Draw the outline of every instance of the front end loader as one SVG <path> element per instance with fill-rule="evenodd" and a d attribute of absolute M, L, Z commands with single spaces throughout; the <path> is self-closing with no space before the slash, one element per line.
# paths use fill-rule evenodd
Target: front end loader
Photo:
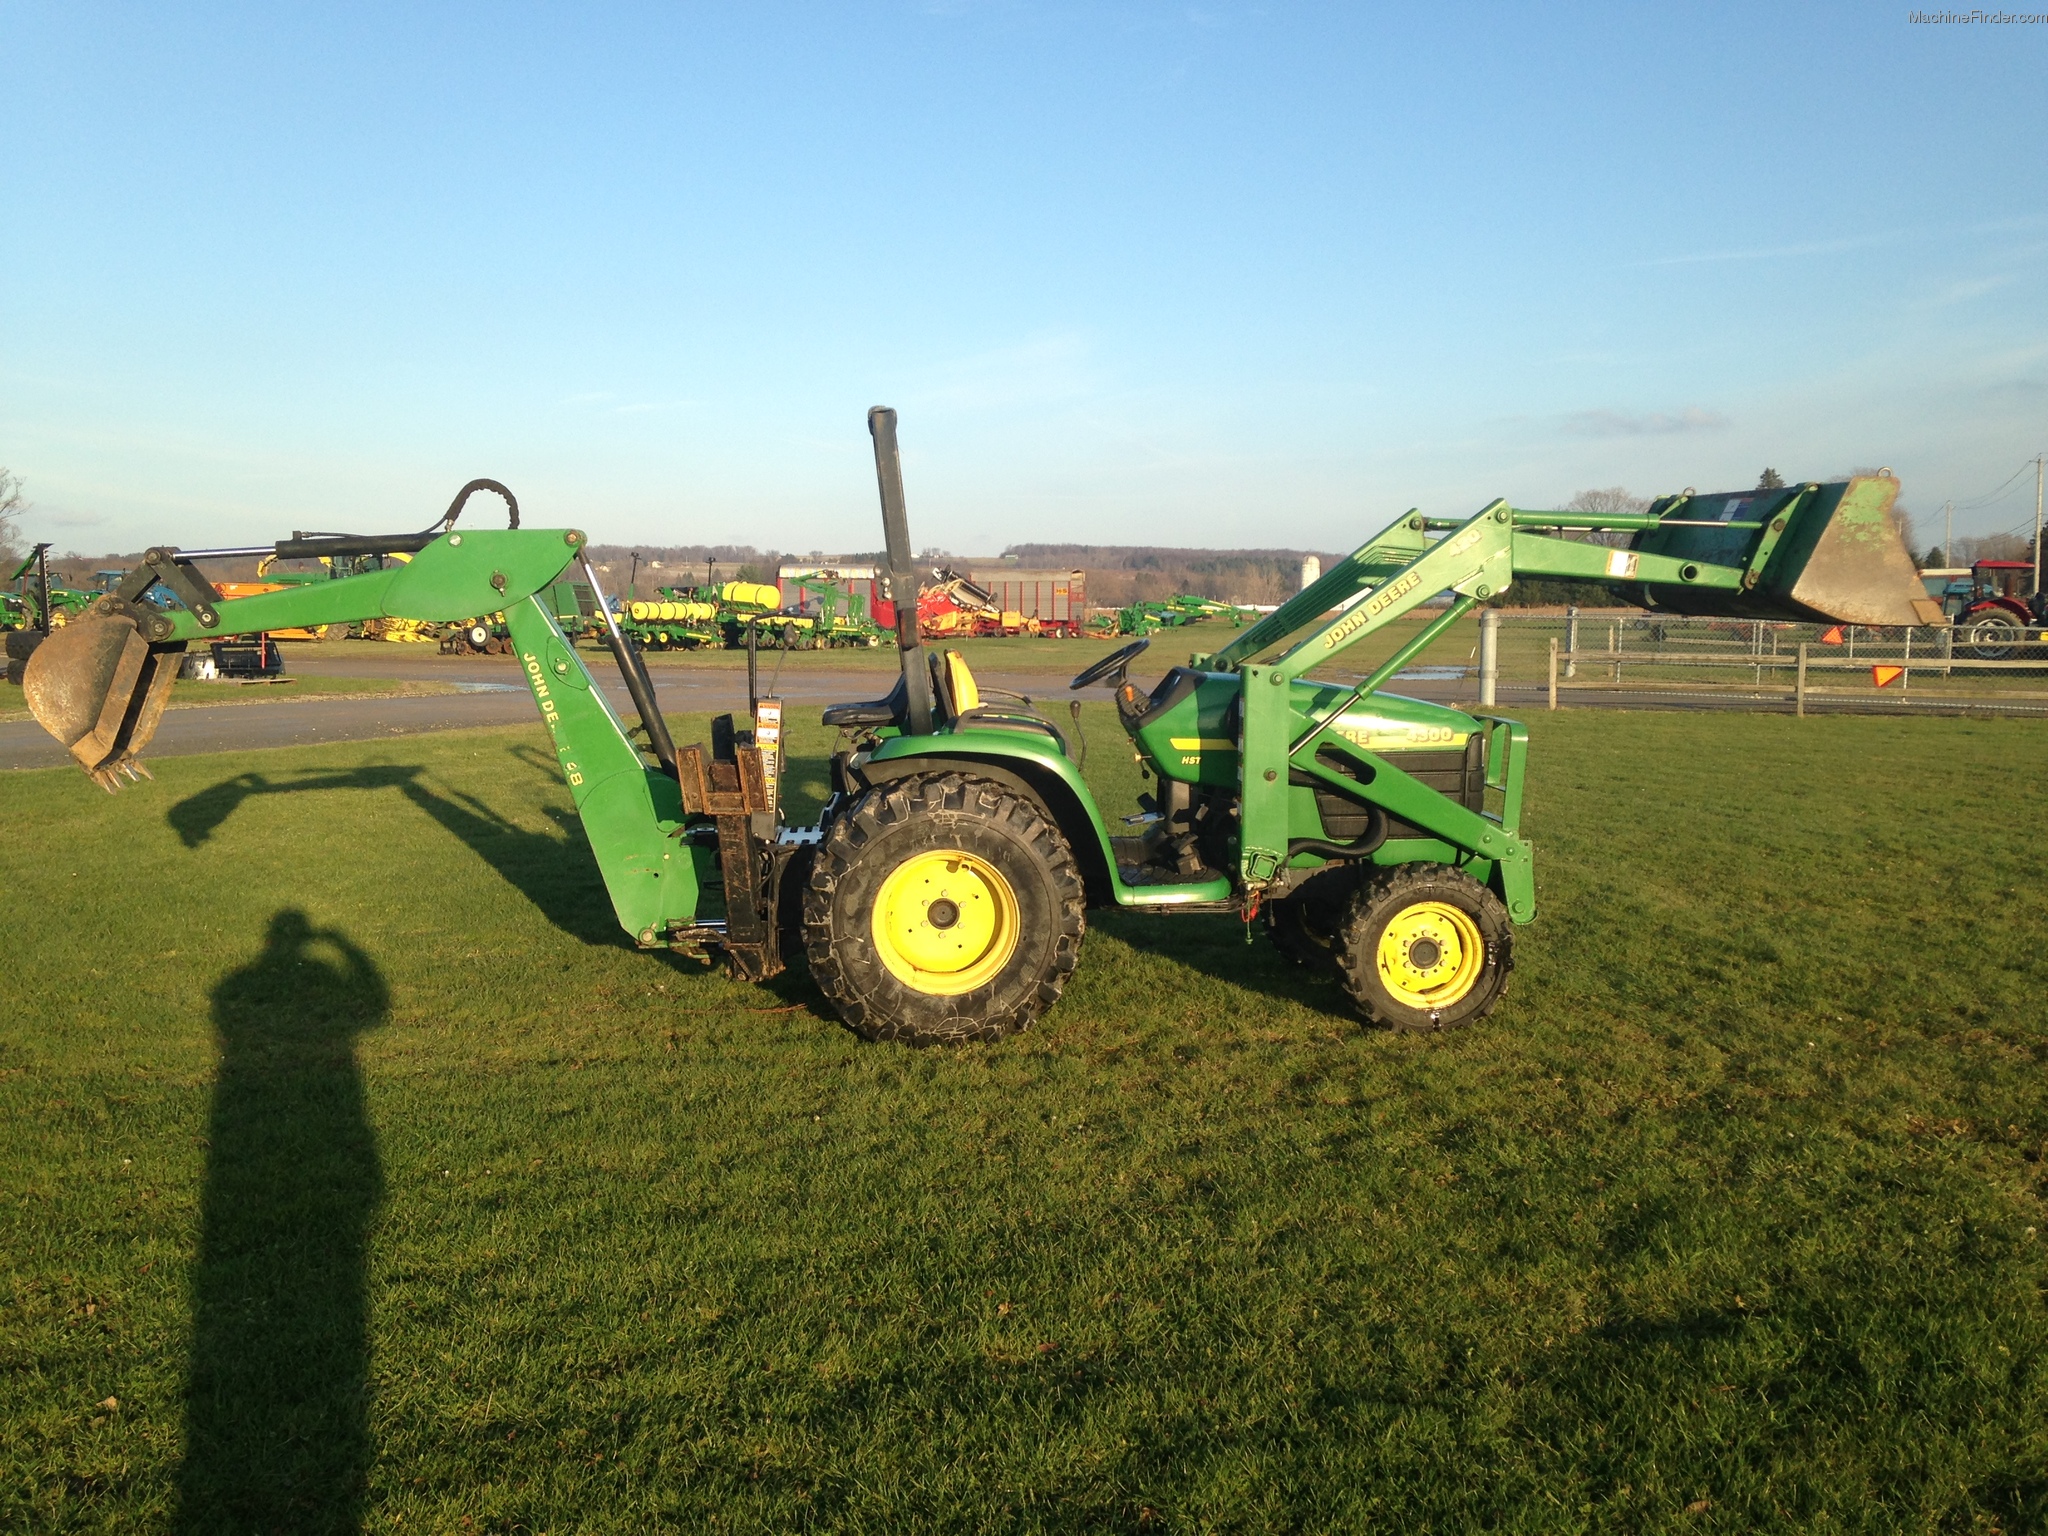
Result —
<path fill-rule="evenodd" d="M 1407 513 L 1216 653 L 1189 657 L 1144 691 L 1128 675 L 1150 640 L 1139 639 L 1085 668 L 1070 688 L 1107 687 L 1153 789 L 1115 833 L 1084 781 L 1079 703 L 1061 720 L 1023 697 L 982 688 L 958 654 L 923 646 L 915 602 L 896 602 L 899 679 L 886 697 L 827 708 L 823 721 L 839 730 L 830 797 L 816 826 L 780 825 L 770 736 L 744 717 L 715 720 L 710 747 L 673 743 L 638 649 L 598 590 L 581 531 L 520 529 L 516 503 L 496 482 L 471 482 L 433 528 L 401 536 L 304 535 L 261 550 L 152 551 L 118 589 L 35 649 L 24 684 L 32 710 L 86 772 L 110 789 L 138 773 L 182 650 L 194 640 L 281 627 L 391 619 L 438 622 L 500 610 L 622 927 L 639 946 L 718 955 L 742 979 L 772 977 L 800 944 L 815 984 L 861 1035 L 918 1044 L 996 1039 L 1026 1027 L 1056 1000 L 1079 959 L 1090 909 L 1225 915 L 1262 924 L 1293 959 L 1334 970 L 1365 1018 L 1395 1029 L 1440 1029 L 1479 1019 L 1504 995 L 1516 929 L 1536 916 L 1533 855 L 1519 825 L 1529 733 L 1515 720 L 1388 694 L 1384 686 L 1474 608 L 1524 576 L 1599 580 L 1660 611 L 1883 624 L 1938 622 L 1889 517 L 1898 482 L 1883 474 L 1767 492 L 1666 497 L 1642 515 L 1527 511 L 1497 500 L 1462 520 Z M 222 599 L 194 562 L 270 552 L 281 558 L 411 554 L 410 563 L 294 589 Z M 550 597 L 578 565 L 642 730 L 637 742 L 581 661 Z M 918 592 L 892 410 L 870 411 L 892 593 Z M 1362 675 L 1335 672 L 1345 654 L 1442 596 L 1449 600 Z M 457 529 L 464 502 L 479 487 L 503 493 L 512 515 L 506 530 Z M 1627 532 L 1627 549 L 1572 539 L 1571 531 Z M 143 595 L 160 581 L 185 605 L 166 611 Z"/>

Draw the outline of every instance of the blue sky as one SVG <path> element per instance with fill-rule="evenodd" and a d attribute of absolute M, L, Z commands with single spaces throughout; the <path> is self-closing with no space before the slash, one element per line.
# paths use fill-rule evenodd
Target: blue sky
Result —
<path fill-rule="evenodd" d="M 475 474 L 510 482 L 536 525 L 576 524 L 602 540 L 860 549 L 879 541 L 865 408 L 900 408 L 913 532 L 921 542 L 975 554 L 1023 539 L 1348 548 L 1410 504 L 1459 513 L 1495 495 L 1544 506 L 1586 487 L 1742 487 L 1767 463 L 1796 478 L 1890 464 L 1927 532 L 1945 499 L 1979 500 L 2048 438 L 2048 26 L 1913 26 L 1906 7 L 1052 6 L 955 2 L 861 6 L 10 6 L 0 9 L 7 237 L 0 245 L 0 460 L 28 480 L 30 533 L 88 551 L 422 526 Z M 1976 534 L 2032 520 L 2032 473 L 1957 524 Z"/>

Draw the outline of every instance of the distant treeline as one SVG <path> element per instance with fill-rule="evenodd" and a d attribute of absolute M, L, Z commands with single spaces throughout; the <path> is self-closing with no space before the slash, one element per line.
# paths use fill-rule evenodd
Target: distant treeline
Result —
<path fill-rule="evenodd" d="M 1182 592 L 1246 604 L 1275 604 L 1299 590 L 1302 559 L 1313 554 L 1326 568 L 1340 557 L 1329 552 L 1279 549 L 1224 550 L 1149 546 L 1106 546 L 1023 542 L 1003 550 L 1003 556 L 1025 569 L 1085 569 L 1090 601 L 1095 606 L 1123 606 L 1133 602 L 1160 599 Z"/>
<path fill-rule="evenodd" d="M 664 586 L 694 586 L 703 584 L 714 567 L 717 580 L 773 581 L 779 565 L 789 557 L 780 552 L 733 544 L 676 546 L 592 544 L 587 551 L 608 589 L 625 591 L 630 582 L 643 597 Z"/>
<path fill-rule="evenodd" d="M 1213 550 L 1150 546 L 1101 546 L 1033 543 L 1013 545 L 1003 552 L 1002 563 L 1030 570 L 1084 569 L 1091 607 L 1117 607 L 1185 592 L 1246 604 L 1275 604 L 1298 591 L 1301 560 L 1313 552 L 1327 570 L 1340 556 L 1329 552 L 1288 550 Z M 650 597 L 659 586 L 698 586 L 714 573 L 719 580 L 771 580 L 784 562 L 886 564 L 883 552 L 786 552 L 733 544 L 680 546 L 592 544 L 588 552 L 607 589 Z M 1522 582 L 1496 600 L 1510 607 L 1570 602 L 1597 604 L 1613 600 L 1584 583 Z M 50 560 L 52 583 L 89 588 L 94 570 L 131 568 L 141 557 L 139 552 L 88 557 L 74 552 Z M 925 551 L 919 563 L 992 571 L 997 562 Z M 217 580 L 254 578 L 255 560 L 211 562 L 207 570 Z"/>

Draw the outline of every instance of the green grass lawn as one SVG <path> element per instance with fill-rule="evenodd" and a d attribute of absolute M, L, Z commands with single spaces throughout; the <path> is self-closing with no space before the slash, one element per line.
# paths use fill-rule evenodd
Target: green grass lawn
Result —
<path fill-rule="evenodd" d="M 867 1047 L 821 1014 L 801 973 L 752 989 L 623 944 L 537 728 L 156 761 L 157 779 L 110 799 L 70 770 L 5 777 L 7 952 L 0 1006 L 0 1529 L 27 1531 L 1451 1531 L 2041 1530 L 2048 1527 L 2048 911 L 2034 842 L 2048 796 L 2048 734 L 2028 722 L 1571 713 L 1535 717 L 1529 810 L 1542 902 L 1506 1003 L 1474 1029 L 1433 1039 L 1364 1031 L 1331 983 L 1289 968 L 1230 920 L 1096 917 L 1074 985 L 1032 1033 L 994 1049 Z M 1101 703 L 1090 718 L 1103 794 L 1137 788 Z M 793 787 L 815 797 L 822 734 L 801 729 Z"/>

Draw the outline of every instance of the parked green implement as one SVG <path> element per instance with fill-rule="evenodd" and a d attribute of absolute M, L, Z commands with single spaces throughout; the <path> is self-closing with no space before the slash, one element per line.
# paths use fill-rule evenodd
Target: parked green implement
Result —
<path fill-rule="evenodd" d="M 1234 628 L 1239 628 L 1250 611 L 1234 604 L 1189 593 L 1180 593 L 1168 598 L 1163 606 L 1184 616 L 1189 621 L 1213 618 L 1227 618 Z"/>
<path fill-rule="evenodd" d="M 49 584 L 47 569 L 47 544 L 39 544 L 6 580 L 15 587 L 4 607 L 7 627 L 45 632 L 67 623 L 91 605 L 98 593 Z"/>
<path fill-rule="evenodd" d="M 779 585 L 736 578 L 695 589 L 698 597 L 716 604 L 716 625 L 728 648 L 744 649 L 751 638 L 758 644 L 796 649 L 802 636 L 798 623 L 781 615 L 781 596 Z"/>
<path fill-rule="evenodd" d="M 1182 592 L 1161 601 L 1139 601 L 1104 615 L 1094 632 L 1099 638 L 1114 636 L 1150 636 L 1164 629 L 1181 627 L 1204 619 L 1225 617 L 1235 629 L 1242 624 L 1246 611 L 1228 603 Z"/>
<path fill-rule="evenodd" d="M 1175 614 L 1170 620 L 1159 612 L 1157 605 L 1138 602 L 1102 614 L 1091 628 L 1091 638 L 1108 638 L 1118 636 L 1148 637 L 1167 627 L 1175 627 L 1185 622 L 1185 618 Z"/>
<path fill-rule="evenodd" d="M 1173 667 L 1147 692 L 1127 675 L 1150 641 L 1141 639 L 1088 666 L 1070 686 L 1111 688 L 1123 726 L 1155 784 L 1132 835 L 1116 835 L 1082 779 L 1079 731 L 1013 695 L 984 695 L 958 654 L 923 650 L 913 604 L 897 604 L 900 677 L 889 696 L 824 712 L 841 734 L 821 822 L 799 830 L 778 824 L 774 767 L 745 719 L 716 722 L 710 748 L 673 744 L 636 646 L 609 620 L 604 634 L 646 733 L 644 750 L 605 700 L 551 611 L 550 588 L 573 563 L 595 591 L 580 531 L 512 529 L 456 529 L 469 486 L 436 525 L 414 536 L 293 538 L 276 546 L 280 557 L 412 552 L 410 564 L 290 590 L 219 600 L 193 561 L 268 551 L 152 551 L 118 589 L 35 651 L 25 685 L 35 715 L 103 785 L 135 772 L 186 644 L 224 634 L 391 616 L 432 622 L 501 609 L 621 924 L 641 947 L 721 953 L 736 976 L 768 978 L 800 942 L 816 985 L 862 1035 L 920 1043 L 994 1039 L 1026 1026 L 1056 999 L 1079 959 L 1089 908 L 1262 917 L 1290 954 L 1334 969 L 1366 1017 L 1393 1028 L 1438 1029 L 1481 1017 L 1501 998 L 1512 965 L 1514 929 L 1536 915 L 1532 850 L 1519 831 L 1528 732 L 1512 719 L 1393 696 L 1383 686 L 1480 603 L 1526 575 L 1619 582 L 1667 610 L 1896 625 L 1925 620 L 1923 594 L 1888 519 L 1896 481 L 1864 477 L 1753 496 L 1674 497 L 1642 516 L 1523 511 L 1497 500 L 1462 520 L 1407 513 L 1219 651 Z M 870 412 L 893 590 L 917 591 L 892 410 Z M 1312 675 L 1441 594 L 1450 602 L 1353 683 Z M 1572 529 L 1632 531 L 1625 551 L 1560 536 Z M 186 605 L 167 613 L 142 596 L 159 579 Z"/>
<path fill-rule="evenodd" d="M 789 577 L 787 582 L 799 590 L 798 613 L 810 622 L 807 639 L 814 648 L 841 647 L 879 647 L 883 632 L 868 616 L 865 597 L 842 590 L 833 574 L 828 573 L 810 577 Z"/>
<path fill-rule="evenodd" d="M 23 684 L 28 661 L 40 644 L 54 631 L 90 606 L 97 595 L 50 585 L 48 565 L 49 542 L 38 543 L 8 579 L 17 589 L 12 593 L 0 594 L 0 635 L 4 635 L 5 679 L 8 684 Z"/>
<path fill-rule="evenodd" d="M 691 597 L 678 589 L 662 588 L 655 600 L 633 600 L 620 604 L 616 610 L 619 625 L 642 649 L 694 649 L 723 644 L 716 602 Z"/>

